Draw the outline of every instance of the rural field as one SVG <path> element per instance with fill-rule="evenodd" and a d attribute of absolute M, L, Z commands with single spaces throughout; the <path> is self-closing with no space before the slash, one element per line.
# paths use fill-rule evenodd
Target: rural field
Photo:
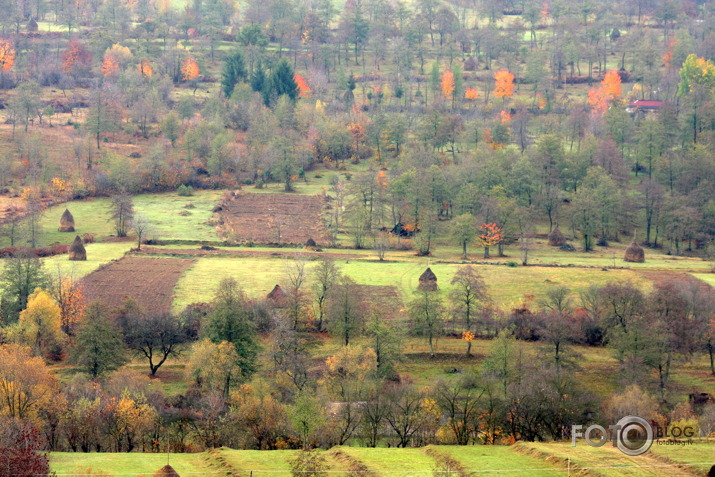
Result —
<path fill-rule="evenodd" d="M 49 270 L 59 268 L 81 280 L 88 298 L 118 307 L 128 296 L 148 310 L 179 313 L 190 304 L 210 301 L 216 288 L 223 279 L 234 277 L 249 297 L 262 300 L 277 284 L 286 287 L 291 265 L 304 261 L 308 277 L 315 270 L 321 257 L 332 257 L 343 273 L 359 284 L 358 295 L 388 311 L 383 318 L 400 327 L 409 325 L 406 307 L 418 288 L 418 278 L 428 266 L 435 272 L 440 289 L 446 294 L 455 287 L 452 282 L 457 269 L 470 263 L 484 279 L 494 304 L 504 310 L 537 304 L 553 287 L 566 286 L 575 301 L 587 287 L 616 283 L 629 283 L 645 291 L 652 290 L 655 284 L 670 280 L 693 280 L 708 284 L 715 282 L 712 262 L 695 257 L 676 257 L 650 250 L 646 263 L 629 263 L 622 260 L 626 244 L 615 243 L 588 253 L 561 251 L 549 246 L 541 235 L 534 238 L 528 266 L 521 266 L 518 244 L 505 247 L 506 256 L 483 259 L 477 249 L 470 251 L 468 260 L 461 260 L 460 251 L 440 235 L 430 257 L 417 257 L 414 251 L 387 251 L 382 262 L 373 250 L 322 247 L 320 252 L 287 242 L 278 247 L 270 233 L 248 246 L 242 238 L 220 239 L 221 222 L 211 216 L 226 217 L 238 209 L 236 227 L 257 230 L 274 220 L 274 210 L 269 206 L 265 210 L 234 204 L 216 213 L 210 212 L 227 201 L 223 194 L 208 192 L 186 199 L 169 193 L 137 196 L 137 209 L 158 225 L 153 244 L 143 245 L 141 251 L 129 251 L 137 244 L 114 239 L 108 219 L 108 203 L 102 200 L 70 202 L 52 207 L 42 215 L 48 245 L 71 235 L 51 231 L 65 207 L 72 210 L 80 232 L 94 234 L 98 241 L 87 246 L 88 261 L 68 263 L 62 255 L 44 259 Z M 398 372 L 420 386 L 428 386 L 440 377 L 450 378 L 449 369 L 470 369 L 479 365 L 489 351 L 491 340 L 477 338 L 473 345 L 473 357 L 462 357 L 463 344 L 453 324 L 447 323 L 447 329 L 457 334 L 436 339 L 437 357 L 430 357 L 424 339 L 410 336 L 402 342 L 405 358 L 395 365 Z M 604 397 L 618 388 L 618 362 L 608 349 L 574 346 L 573 351 L 582 362 L 575 373 L 588 389 Z M 706 372 L 706 358 L 700 354 L 675 364 L 672 376 L 672 393 L 680 397 L 715 385 L 715 379 Z M 170 357 L 156 377 L 168 394 L 185 392 L 187 385 L 183 380 L 184 357 Z M 324 211 L 318 205 L 285 215 L 316 229 L 322 226 Z M 280 209 L 287 204 L 300 204 L 300 195 L 287 195 L 278 190 L 260 195 Z M 321 338 L 322 345 L 313 347 L 311 354 L 317 363 L 339 350 L 338 342 Z M 526 341 L 523 346 L 540 354 L 548 353 L 548 345 Z M 300 242 L 317 235 L 297 228 L 293 242 Z M 192 215 L 180 215 L 186 203 L 193 203 Z M 141 361 L 134 361 L 130 368 L 142 370 Z M 196 228 L 208 228 L 196 236 Z M 369 343 L 358 336 L 356 343 Z M 270 349 L 269 338 L 264 349 Z"/>

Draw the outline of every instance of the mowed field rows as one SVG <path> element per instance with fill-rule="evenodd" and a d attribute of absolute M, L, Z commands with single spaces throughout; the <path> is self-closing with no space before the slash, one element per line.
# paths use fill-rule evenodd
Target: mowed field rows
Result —
<path fill-rule="evenodd" d="M 432 475 L 446 456 L 457 462 L 458 467 L 451 475 L 489 476 L 502 475 L 548 477 L 575 475 L 586 476 L 627 476 L 640 477 L 663 476 L 696 476 L 705 474 L 713 461 L 713 441 L 699 440 L 689 445 L 671 446 L 655 444 L 646 455 L 635 457 L 626 456 L 608 444 L 600 448 L 593 448 L 580 441 L 575 448 L 569 443 L 521 443 L 511 446 L 433 446 L 401 449 L 391 448 L 337 447 L 326 451 L 318 450 L 325 457 L 329 475 L 348 475 L 360 465 L 362 472 L 373 477 L 423 477 Z M 128 454 L 104 453 L 84 454 L 66 453 L 52 453 L 51 458 L 52 469 L 60 476 L 80 475 L 90 469 L 95 472 L 104 471 L 105 475 L 146 476 L 151 475 L 168 461 L 181 476 L 198 475 L 212 475 L 278 477 L 290 475 L 290 463 L 299 451 L 292 450 L 260 451 L 221 449 L 195 454 Z"/>
<path fill-rule="evenodd" d="M 104 266 L 83 278 L 81 283 L 85 294 L 88 300 L 101 302 L 109 308 L 119 307 L 125 299 L 130 298 L 134 300 L 138 306 L 147 311 L 155 313 L 165 313 L 170 311 L 173 300 L 174 287 L 182 274 L 194 261 L 189 259 L 174 259 L 168 258 L 162 259 L 128 256 Z"/>
<path fill-rule="evenodd" d="M 326 245 L 327 233 L 322 216 L 323 209 L 326 205 L 326 197 L 288 194 L 256 194 L 244 192 L 230 192 L 225 195 L 218 209 L 220 233 L 224 239 L 239 242 L 305 244 L 309 238 L 321 245 Z"/>

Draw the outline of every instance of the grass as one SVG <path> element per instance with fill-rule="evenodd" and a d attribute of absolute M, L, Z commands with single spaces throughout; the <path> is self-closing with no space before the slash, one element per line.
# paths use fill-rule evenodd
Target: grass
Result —
<path fill-rule="evenodd" d="M 556 443 L 524 443 L 518 444 L 519 452 L 553 462 L 558 461 L 566 463 L 570 460 L 570 464 L 577 467 L 591 469 L 589 475 L 618 476 L 629 476 L 638 477 L 668 475 L 691 475 L 682 473 L 684 469 L 673 466 L 674 459 L 670 461 L 663 459 L 665 455 L 658 445 L 654 444 L 651 451 L 641 456 L 631 457 L 623 454 L 609 443 L 599 448 L 590 447 L 584 442 L 577 442 L 577 447 L 572 447 L 571 443 L 560 442 Z M 688 455 L 680 458 L 679 464 L 700 464 L 712 458 L 705 458 L 700 446 L 709 446 L 712 452 L 712 443 L 698 445 L 699 449 Z M 686 446 L 680 446 L 665 452 L 676 454 Z M 691 470 L 690 466 L 683 466 Z"/>
<path fill-rule="evenodd" d="M 90 467 L 96 472 L 102 470 L 117 475 L 141 475 L 149 476 L 167 464 L 167 454 L 91 453 L 74 453 L 56 452 L 51 454 L 51 469 L 57 473 L 58 477 L 65 476 L 78 475 L 77 473 Z M 206 468 L 200 454 L 170 454 L 170 463 L 180 475 L 201 475 Z"/>
<path fill-rule="evenodd" d="M 534 457 L 517 453 L 513 447 L 501 446 L 472 446 L 468 447 L 460 446 L 437 446 L 437 450 L 448 455 L 462 464 L 467 470 L 478 476 L 482 475 L 513 474 L 517 475 L 560 476 L 564 475 L 564 470 Z"/>
<path fill-rule="evenodd" d="M 222 191 L 208 190 L 198 190 L 190 197 L 180 197 L 175 192 L 156 194 L 144 194 L 133 197 L 135 213 L 147 218 L 152 232 L 151 236 L 166 240 L 203 241 L 213 241 L 218 240 L 214 227 L 206 223 L 212 216 L 211 209 L 220 198 Z M 110 202 L 109 198 L 95 198 L 97 199 L 74 201 L 57 205 L 49 208 L 43 212 L 40 222 L 39 245 L 70 244 L 76 234 L 81 235 L 85 233 L 94 235 L 96 240 L 103 240 L 115 234 L 111 220 Z M 72 233 L 58 232 L 60 218 L 65 209 L 69 209 L 74 217 L 76 231 Z M 184 208 L 188 204 L 192 204 L 194 208 Z M 9 245 L 6 237 L 2 243 Z M 184 211 L 191 215 L 179 215 Z"/>
<path fill-rule="evenodd" d="M 534 295 L 537 300 L 552 286 L 566 285 L 576 292 L 593 284 L 603 284 L 613 281 L 629 281 L 644 287 L 649 286 L 649 281 L 633 270 L 613 270 L 607 271 L 579 268 L 535 267 L 508 267 L 501 265 L 474 265 L 482 275 L 496 304 L 503 307 L 513 307 L 523 302 L 525 295 Z M 291 260 L 281 257 L 260 256 L 252 257 L 219 256 L 215 257 L 202 257 L 182 276 L 175 290 L 174 309 L 179 310 L 190 303 L 208 300 L 221 279 L 234 276 L 249 295 L 256 297 L 266 295 L 276 283 L 285 285 L 285 271 Z M 438 277 L 441 288 L 446 291 L 451 288 L 450 282 L 458 268 L 459 264 L 431 263 L 428 259 L 403 256 L 401 261 L 377 262 L 367 255 L 368 259 L 338 259 L 337 263 L 344 273 L 360 284 L 396 286 L 405 300 L 409 300 L 417 287 L 419 276 L 429 265 Z M 285 253 L 287 249 L 275 249 L 277 253 Z M 315 264 L 310 261 L 308 271 Z"/>
<path fill-rule="evenodd" d="M 656 442 L 651 448 L 651 452 L 661 458 L 676 463 L 687 464 L 689 470 L 695 471 L 704 475 L 712 465 L 713 459 L 713 440 L 698 440 L 689 445 L 681 445 L 677 446 L 671 445 L 660 445 Z"/>
<path fill-rule="evenodd" d="M 121 258 L 132 247 L 133 243 L 127 242 L 111 242 L 107 243 L 95 243 L 86 245 L 87 255 L 87 261 L 69 261 L 66 255 L 60 255 L 43 259 L 47 271 L 53 273 L 59 269 L 63 274 L 72 276 L 76 278 L 80 278 L 90 273 L 106 263 Z"/>
<path fill-rule="evenodd" d="M 711 465 L 713 442 L 708 440 L 696 440 L 691 446 L 666 446 L 654 444 L 650 452 L 638 457 L 626 456 L 608 444 L 600 448 L 593 448 L 580 441 L 575 448 L 569 442 L 547 443 L 522 443 L 512 446 L 429 446 L 433 450 L 456 459 L 468 473 L 475 476 L 508 475 L 543 477 L 566 475 L 568 469 L 589 469 L 588 475 L 645 477 L 681 473 L 687 470 L 704 474 Z M 286 476 L 290 474 L 290 462 L 300 450 L 259 451 L 253 450 L 234 450 L 222 448 L 214 451 L 192 454 L 93 453 L 88 454 L 68 453 L 51 453 L 50 458 L 51 468 L 60 476 L 70 476 L 88 467 L 118 475 L 150 475 L 168 462 L 182 475 L 235 475 L 248 476 L 253 472 L 263 477 Z M 334 449 L 351 456 L 382 475 L 398 477 L 430 475 L 436 466 L 435 460 L 427 454 L 427 448 L 380 448 L 341 447 Z M 347 471 L 346 464 L 337 458 L 334 451 L 319 451 L 325 456 L 330 472 L 342 475 Z"/>

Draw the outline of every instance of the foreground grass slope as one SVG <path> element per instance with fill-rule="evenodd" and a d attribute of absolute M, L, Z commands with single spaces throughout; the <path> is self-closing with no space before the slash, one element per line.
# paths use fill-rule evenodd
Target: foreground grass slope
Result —
<path fill-rule="evenodd" d="M 426 448 L 381 448 L 341 447 L 323 451 L 330 474 L 346 475 L 354 463 L 359 463 L 376 475 L 405 477 L 431 475 L 444 455 L 457 461 L 461 471 L 473 476 L 510 475 L 545 477 L 567 475 L 570 468 L 573 475 L 646 477 L 668 475 L 696 476 L 705 474 L 713 461 L 713 440 L 699 440 L 689 446 L 666 446 L 654 444 L 650 452 L 642 456 L 634 457 L 625 456 L 609 445 L 593 449 L 582 442 L 574 448 L 568 443 L 522 443 L 512 446 L 430 446 Z M 225 475 L 246 476 L 253 475 L 269 477 L 290 475 L 290 462 L 299 450 L 264 451 L 219 449 L 197 454 L 102 454 L 52 453 L 51 467 L 60 476 L 76 475 L 89 467 L 110 475 L 150 475 L 169 461 L 180 475 Z"/>

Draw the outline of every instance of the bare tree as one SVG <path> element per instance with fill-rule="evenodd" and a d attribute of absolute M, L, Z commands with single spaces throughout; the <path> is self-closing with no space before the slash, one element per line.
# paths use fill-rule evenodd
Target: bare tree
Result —
<path fill-rule="evenodd" d="M 145 216 L 141 215 L 137 215 L 132 222 L 132 227 L 137 238 L 137 250 L 141 251 L 141 245 L 143 240 L 151 231 L 151 225 L 149 221 Z"/>
<path fill-rule="evenodd" d="M 489 297 L 486 285 L 481 276 L 473 266 L 466 266 L 460 268 L 455 274 L 451 282 L 454 287 L 450 293 L 451 300 L 454 305 L 453 311 L 455 318 L 461 318 L 463 325 L 463 331 L 473 333 L 473 321 L 476 316 L 480 307 L 489 302 Z M 467 346 L 466 355 L 471 356 L 471 340 L 467 340 Z"/>
<path fill-rule="evenodd" d="M 306 297 L 305 284 L 307 280 L 306 259 L 300 255 L 296 255 L 295 259 L 288 264 L 285 269 L 285 278 L 288 284 L 287 291 L 287 300 L 286 298 L 288 316 L 292 323 L 293 329 L 297 331 L 300 320 L 303 316 L 306 305 Z"/>
<path fill-rule="evenodd" d="M 123 191 L 111 197 L 111 214 L 110 221 L 114 222 L 115 231 L 118 237 L 126 237 L 134 218 L 134 211 L 132 197 L 124 191 Z"/>
<path fill-rule="evenodd" d="M 313 272 L 315 281 L 313 286 L 316 295 L 317 327 L 318 331 L 322 331 L 324 326 L 325 313 L 326 303 L 330 295 L 331 291 L 340 275 L 340 271 L 334 260 L 324 255 L 319 261 Z"/>

